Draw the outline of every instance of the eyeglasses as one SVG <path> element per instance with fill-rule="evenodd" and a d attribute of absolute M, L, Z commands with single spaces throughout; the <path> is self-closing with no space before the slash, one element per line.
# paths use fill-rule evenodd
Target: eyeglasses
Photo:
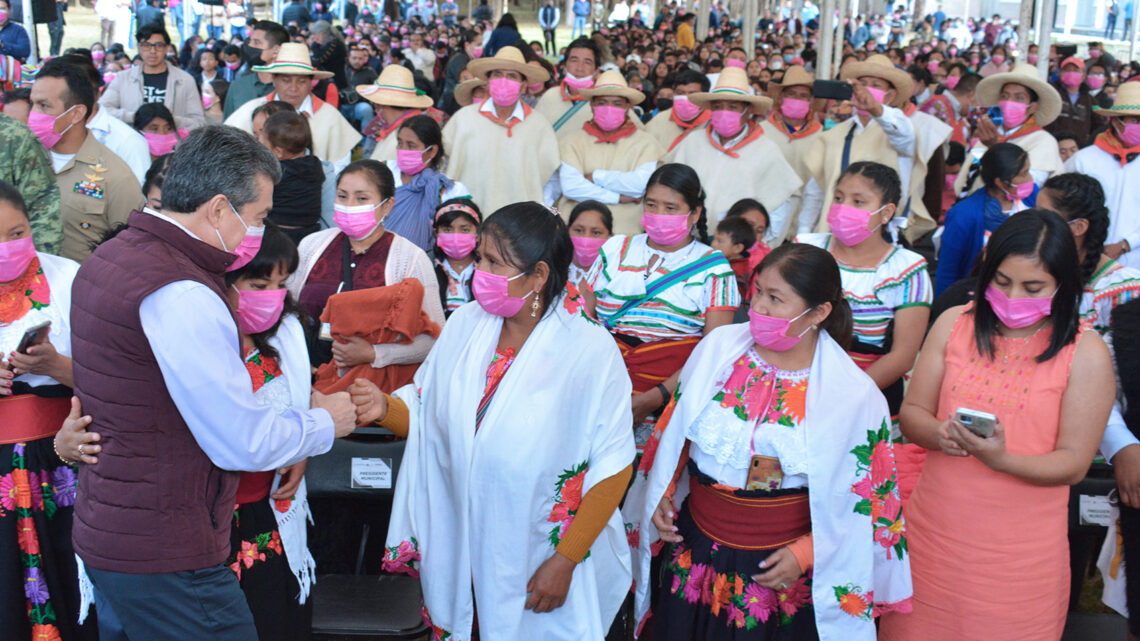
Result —
<path fill-rule="evenodd" d="M 139 42 L 139 50 L 148 49 L 166 49 L 169 45 L 164 42 Z"/>

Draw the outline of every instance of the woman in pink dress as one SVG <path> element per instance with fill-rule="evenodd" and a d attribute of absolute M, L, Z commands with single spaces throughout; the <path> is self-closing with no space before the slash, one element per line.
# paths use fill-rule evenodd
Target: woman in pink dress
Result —
<path fill-rule="evenodd" d="M 1069 570 L 1067 536 L 1068 486 L 1084 478 L 1102 436 L 1112 403 L 1115 386 L 1109 351 L 1096 332 L 1079 324 L 1078 307 L 1081 285 L 1075 244 L 1065 222 L 1053 212 L 1031 210 L 1014 215 L 990 237 L 973 304 L 950 309 L 939 318 L 925 342 L 901 411 L 902 433 L 930 451 L 907 510 L 914 593 L 912 613 L 884 616 L 880 641 L 1001 639 L 1005 641 L 1055 641 L 1061 637 L 1069 598 Z M 959 408 L 992 414 L 998 421 L 988 439 L 977 436 L 956 419 Z"/>

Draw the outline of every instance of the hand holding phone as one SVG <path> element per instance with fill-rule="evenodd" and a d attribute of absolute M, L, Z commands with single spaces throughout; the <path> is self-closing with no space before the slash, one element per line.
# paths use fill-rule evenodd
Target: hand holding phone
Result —
<path fill-rule="evenodd" d="M 47 341 L 51 325 L 51 321 L 45 321 L 27 329 L 18 344 L 16 351 L 21 354 L 27 354 L 28 350 L 31 346 L 41 344 Z"/>
<path fill-rule="evenodd" d="M 989 438 L 993 436 L 998 420 L 996 416 L 990 413 L 959 407 L 955 412 L 955 419 L 964 427 L 976 435 L 982 438 Z"/>

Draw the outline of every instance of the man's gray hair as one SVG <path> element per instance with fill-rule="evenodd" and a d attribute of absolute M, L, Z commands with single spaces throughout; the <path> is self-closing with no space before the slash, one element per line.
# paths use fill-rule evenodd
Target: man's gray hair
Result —
<path fill-rule="evenodd" d="M 192 213 L 217 194 L 223 194 L 236 209 L 256 200 L 258 196 L 255 179 L 259 175 L 268 177 L 275 185 L 281 178 L 280 164 L 274 155 L 250 134 L 233 127 L 222 125 L 210 125 L 195 130 L 177 146 L 169 163 L 162 189 L 163 210 L 179 213 Z"/>

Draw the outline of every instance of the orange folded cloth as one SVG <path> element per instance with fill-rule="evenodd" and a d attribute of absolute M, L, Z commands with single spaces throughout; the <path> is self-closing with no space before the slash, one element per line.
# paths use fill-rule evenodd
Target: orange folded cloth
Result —
<path fill-rule="evenodd" d="M 422 283 L 414 278 L 406 278 L 398 284 L 339 293 L 331 296 L 320 318 L 321 323 L 329 323 L 332 336 L 355 336 L 363 338 L 373 345 L 392 343 L 410 344 L 420 333 L 438 337 L 441 329 L 422 309 L 424 290 Z M 321 393 L 328 394 L 344 391 L 358 378 L 370 380 L 386 393 L 390 393 L 411 381 L 420 364 L 394 364 L 378 369 L 366 364 L 355 366 L 341 376 L 335 363 L 329 362 L 318 367 L 314 388 Z"/>

